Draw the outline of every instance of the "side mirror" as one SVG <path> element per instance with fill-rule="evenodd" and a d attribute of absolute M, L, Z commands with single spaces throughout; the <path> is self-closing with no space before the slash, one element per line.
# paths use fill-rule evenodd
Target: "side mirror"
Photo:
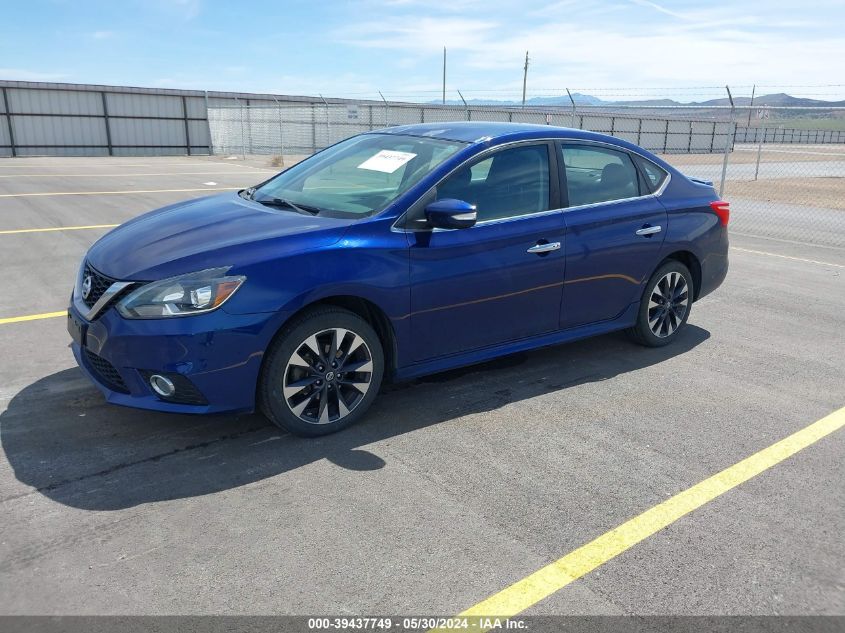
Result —
<path fill-rule="evenodd" d="M 425 208 L 425 214 L 430 226 L 437 228 L 459 229 L 472 227 L 476 223 L 477 217 L 476 206 L 465 201 L 454 199 L 442 199 L 429 204 Z"/>

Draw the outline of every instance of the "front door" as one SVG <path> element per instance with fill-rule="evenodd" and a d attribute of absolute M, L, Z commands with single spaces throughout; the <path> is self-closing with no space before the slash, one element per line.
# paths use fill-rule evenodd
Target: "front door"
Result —
<path fill-rule="evenodd" d="M 524 338 L 558 329 L 564 272 L 564 226 L 556 179 L 550 179 L 550 165 L 555 165 L 554 146 L 545 142 L 514 146 L 485 155 L 454 173 L 437 186 L 436 199 L 455 198 L 476 204 L 479 223 L 467 229 L 421 231 L 410 233 L 411 325 L 415 360 L 420 361 Z"/>

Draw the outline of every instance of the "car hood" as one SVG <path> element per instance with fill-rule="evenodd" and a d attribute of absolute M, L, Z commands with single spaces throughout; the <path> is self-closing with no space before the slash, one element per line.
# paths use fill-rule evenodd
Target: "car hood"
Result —
<path fill-rule="evenodd" d="M 272 208 L 241 198 L 237 193 L 227 193 L 174 204 L 140 216 L 111 231 L 92 246 L 87 256 L 90 265 L 109 277 L 124 280 L 153 280 L 219 266 L 245 266 L 261 261 L 330 245 L 336 242 L 354 220 L 328 218 L 301 214 L 292 210 Z"/>

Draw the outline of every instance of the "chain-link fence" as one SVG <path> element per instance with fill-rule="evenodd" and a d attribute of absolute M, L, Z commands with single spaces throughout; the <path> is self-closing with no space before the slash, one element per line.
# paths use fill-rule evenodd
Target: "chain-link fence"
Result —
<path fill-rule="evenodd" d="M 214 153 L 237 155 L 274 155 L 283 157 L 286 164 L 353 135 L 381 128 L 419 123 L 444 122 L 463 120 L 531 123 L 587 129 L 616 136 L 656 152 L 674 154 L 723 152 L 733 133 L 734 127 L 726 110 L 711 110 L 698 113 L 694 110 L 662 111 L 626 111 L 617 109 L 595 108 L 585 111 L 563 108 L 533 108 L 485 106 L 458 107 L 430 105 L 379 103 L 345 104 L 283 104 L 272 106 L 229 106 L 209 107 L 209 119 Z"/>
<path fill-rule="evenodd" d="M 722 196 L 732 203 L 732 233 L 845 248 L 845 109 L 829 109 L 767 108 L 757 111 L 741 110 L 735 114 L 736 120 L 747 124 L 750 118 L 752 125 L 739 129 L 726 164 L 712 156 L 664 156 L 668 161 L 687 175 L 714 181 L 719 187 L 724 169 L 725 177 Z"/>
<path fill-rule="evenodd" d="M 656 153 L 689 176 L 711 181 L 732 204 L 732 230 L 736 233 L 845 248 L 845 109 L 796 108 L 732 109 L 728 107 L 668 108 L 622 107 L 532 108 L 488 106 L 454 107 L 431 104 L 365 103 L 310 103 L 263 106 L 209 107 L 209 121 L 214 154 L 274 157 L 274 166 L 288 166 L 331 144 L 360 133 L 397 125 L 464 120 L 525 122 L 587 129 L 623 138 Z"/>

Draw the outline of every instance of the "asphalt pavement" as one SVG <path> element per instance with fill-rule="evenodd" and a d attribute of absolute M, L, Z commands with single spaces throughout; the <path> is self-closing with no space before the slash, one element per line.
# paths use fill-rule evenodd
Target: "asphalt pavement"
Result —
<path fill-rule="evenodd" d="M 659 503 L 845 406 L 845 250 L 742 232 L 732 237 L 731 270 L 723 287 L 693 306 L 689 327 L 674 345 L 660 349 L 639 348 L 617 334 L 518 355 L 385 389 L 364 422 L 339 434 L 309 441 L 284 434 L 257 415 L 203 418 L 146 412 L 110 406 L 74 365 L 62 317 L 16 319 L 63 311 L 84 250 L 108 228 L 18 232 L 22 230 L 117 224 L 151 208 L 220 188 L 252 185 L 271 174 L 247 163 L 213 158 L 29 159 L 0 160 L 0 350 L 0 614 L 451 614 L 460 612 Z M 845 469 L 845 432 L 839 429 L 694 511 L 531 607 L 528 614 L 751 615 L 845 614 Z"/>

